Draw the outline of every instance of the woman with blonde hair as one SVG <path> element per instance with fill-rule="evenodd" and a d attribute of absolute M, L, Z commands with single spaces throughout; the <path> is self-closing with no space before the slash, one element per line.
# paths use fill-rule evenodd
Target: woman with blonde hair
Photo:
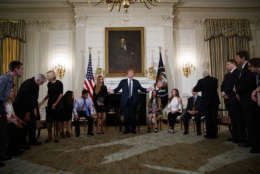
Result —
<path fill-rule="evenodd" d="M 104 134 L 104 124 L 106 117 L 105 113 L 106 111 L 106 99 L 108 94 L 107 92 L 107 88 L 104 84 L 104 79 L 101 75 L 97 77 L 97 82 L 95 86 L 94 87 L 94 96 L 93 94 L 94 100 L 94 104 L 97 114 L 97 134 Z"/>
<path fill-rule="evenodd" d="M 182 111 L 182 100 L 180 96 L 179 97 L 179 93 L 178 89 L 173 89 L 171 92 L 172 95 L 170 99 L 169 98 L 168 109 L 168 119 L 170 128 L 168 132 L 170 133 L 174 133 L 174 126 L 176 122 L 176 118 L 180 115 L 181 115 Z"/>
<path fill-rule="evenodd" d="M 8 134 L 8 140 L 9 138 L 8 145 L 8 154 L 12 156 L 15 155 L 19 155 L 21 151 L 20 152 L 20 147 L 22 147 L 22 135 L 24 132 L 24 125 L 26 124 L 23 120 L 16 116 L 16 115 L 13 108 L 13 104 L 15 97 L 15 93 L 13 88 L 12 88 L 8 99 L 5 104 L 7 116 L 8 126 L 7 124 Z"/>
<path fill-rule="evenodd" d="M 48 101 L 46 109 L 46 120 L 48 127 L 48 138 L 46 141 L 46 143 L 50 142 L 52 139 L 52 128 L 54 124 L 54 132 L 55 142 L 59 142 L 60 125 L 62 120 L 62 116 L 61 107 L 62 106 L 60 101 L 63 95 L 63 83 L 60 81 L 56 79 L 56 75 L 54 71 L 48 71 L 46 76 L 49 82 L 47 85 L 48 89 L 47 95 L 41 103 L 40 105 L 42 105 L 47 99 Z"/>

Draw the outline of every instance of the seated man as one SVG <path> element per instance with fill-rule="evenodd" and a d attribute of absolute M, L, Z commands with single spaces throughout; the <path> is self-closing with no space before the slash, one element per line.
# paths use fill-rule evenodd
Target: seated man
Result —
<path fill-rule="evenodd" d="M 187 106 L 186 111 L 183 117 L 184 125 L 184 133 L 185 135 L 189 133 L 189 120 L 192 118 L 190 117 L 195 117 L 196 124 L 197 130 L 197 135 L 201 135 L 201 112 L 199 110 L 200 105 L 201 97 L 197 95 L 197 92 L 192 92 L 193 97 L 188 98 L 188 102 Z"/>
<path fill-rule="evenodd" d="M 77 99 L 75 104 L 73 110 L 75 125 L 75 131 L 76 137 L 79 137 L 80 135 L 80 130 L 79 117 L 86 117 L 86 118 L 88 121 L 88 135 L 94 136 L 93 131 L 94 113 L 94 107 L 91 98 L 89 97 L 89 93 L 85 88 L 82 92 L 82 97 L 81 97 L 78 99 Z"/>

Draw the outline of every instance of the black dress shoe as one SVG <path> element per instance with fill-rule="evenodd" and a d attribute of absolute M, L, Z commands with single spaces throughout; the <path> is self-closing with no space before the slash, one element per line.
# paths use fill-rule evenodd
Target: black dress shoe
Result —
<path fill-rule="evenodd" d="M 37 145 L 35 146 L 40 145 L 43 143 L 36 141 L 35 142 L 31 142 L 30 145 Z"/>
<path fill-rule="evenodd" d="M 136 134 L 136 130 L 132 130 L 132 132 L 130 133 Z"/>
<path fill-rule="evenodd" d="M 12 156 L 19 156 L 25 151 L 19 150 L 18 150 L 8 153 Z"/>
<path fill-rule="evenodd" d="M 251 146 L 247 143 L 245 142 L 241 142 L 243 143 L 239 143 L 240 148 L 241 147 L 245 147 L 246 148 Z"/>
<path fill-rule="evenodd" d="M 127 131 L 126 129 L 123 133 L 123 134 L 127 134 L 131 132 Z"/>
<path fill-rule="evenodd" d="M 208 139 L 213 139 L 217 138 L 217 136 L 213 136 L 205 135 L 203 136 Z"/>
<path fill-rule="evenodd" d="M 1 162 L 0 163 L 0 168 L 5 166 L 5 164 Z"/>
<path fill-rule="evenodd" d="M 250 151 L 250 153 L 260 153 L 260 149 L 254 148 L 253 147 Z"/>
<path fill-rule="evenodd" d="M 197 132 L 197 136 L 201 136 L 203 134 L 201 132 Z"/>
<path fill-rule="evenodd" d="M 27 145 L 23 145 L 22 144 L 21 149 L 28 150 L 30 149 L 30 146 L 26 144 Z"/>
<path fill-rule="evenodd" d="M 87 134 L 90 136 L 94 136 L 94 133 L 91 132 Z"/>
<path fill-rule="evenodd" d="M 2 157 L 1 156 L 0 161 L 6 161 L 11 159 L 12 157 L 8 155 L 6 155 Z"/>
<path fill-rule="evenodd" d="M 227 141 L 233 141 L 233 139 L 232 138 L 228 138 Z"/>
<path fill-rule="evenodd" d="M 205 138 L 209 139 L 211 137 L 207 135 L 204 135 L 204 139 Z"/>

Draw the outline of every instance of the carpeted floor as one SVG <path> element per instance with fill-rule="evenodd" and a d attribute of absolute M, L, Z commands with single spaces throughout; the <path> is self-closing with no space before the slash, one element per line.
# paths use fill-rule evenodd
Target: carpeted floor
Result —
<path fill-rule="evenodd" d="M 8 161 L 5 168 L 0 169 L 0 173 L 24 173 L 28 174 L 33 173 L 59 173 L 92 174 L 159 174 L 177 173 L 184 174 L 188 173 L 193 174 L 205 173 L 216 174 L 260 174 L 260 155 L 251 155 L 248 148 L 241 148 L 234 144 L 226 141 L 229 136 L 228 129 L 221 129 L 219 138 L 211 140 L 205 139 L 201 136 L 197 136 L 194 132 L 188 135 L 183 135 L 183 132 L 178 127 L 175 134 L 169 134 L 165 125 L 160 133 L 146 133 L 146 127 L 141 127 L 139 134 L 129 134 L 125 135 L 121 133 L 113 127 L 108 127 L 104 135 L 96 135 L 92 137 L 86 136 L 85 132 L 78 138 L 74 137 L 62 139 L 59 143 L 52 142 L 47 144 L 43 144 L 39 146 L 34 146 L 28 151 L 18 158 Z M 44 129 L 39 140 L 44 141 L 48 135 Z"/>

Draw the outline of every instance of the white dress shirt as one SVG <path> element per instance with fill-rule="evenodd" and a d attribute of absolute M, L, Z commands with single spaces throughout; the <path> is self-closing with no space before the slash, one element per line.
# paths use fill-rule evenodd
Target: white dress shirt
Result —
<path fill-rule="evenodd" d="M 14 110 L 12 104 L 13 103 L 9 103 L 7 102 L 5 106 L 6 110 L 6 114 L 8 121 L 8 122 L 12 122 L 16 124 L 17 122 L 18 121 L 14 118 L 11 117 L 14 115 L 15 115 Z"/>
<path fill-rule="evenodd" d="M 178 97 L 174 97 L 168 105 L 168 112 L 176 112 L 174 111 L 182 112 L 182 105 L 180 102 L 179 104 Z"/>
<path fill-rule="evenodd" d="M 236 67 L 235 67 L 230 71 L 230 73 L 234 73 L 232 72 L 234 71 L 238 68 Z"/>
<path fill-rule="evenodd" d="M 242 69 L 244 69 L 245 65 L 249 62 L 247 61 L 246 60 L 242 66 Z"/>
<path fill-rule="evenodd" d="M 129 87 L 131 81 L 131 92 L 130 93 L 132 97 L 133 92 L 132 94 L 133 90 L 133 79 L 129 79 L 128 77 L 128 85 Z"/>

